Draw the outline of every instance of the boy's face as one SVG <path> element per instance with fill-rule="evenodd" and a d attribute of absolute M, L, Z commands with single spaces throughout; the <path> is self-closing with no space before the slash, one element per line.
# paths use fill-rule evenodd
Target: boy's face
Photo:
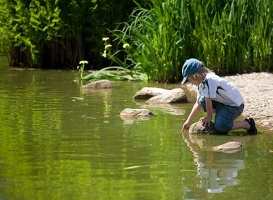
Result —
<path fill-rule="evenodd" d="M 199 80 L 195 78 L 194 77 L 193 75 L 189 75 L 188 78 L 188 82 L 194 85 L 198 86 L 202 81 Z"/>

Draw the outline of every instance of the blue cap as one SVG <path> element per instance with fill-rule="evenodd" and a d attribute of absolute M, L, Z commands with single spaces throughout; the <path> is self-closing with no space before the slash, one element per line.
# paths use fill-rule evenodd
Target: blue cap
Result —
<path fill-rule="evenodd" d="M 204 64 L 200 61 L 194 58 L 193 58 L 186 60 L 186 61 L 183 66 L 182 69 L 182 73 L 183 77 L 182 84 L 185 84 L 188 80 L 188 76 L 194 73 L 200 69 L 200 68 L 204 67 Z"/>

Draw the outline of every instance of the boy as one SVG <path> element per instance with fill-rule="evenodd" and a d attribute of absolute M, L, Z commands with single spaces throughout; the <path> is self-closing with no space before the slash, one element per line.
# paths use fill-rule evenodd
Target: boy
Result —
<path fill-rule="evenodd" d="M 194 85 L 198 86 L 198 92 L 197 99 L 192 109 L 190 114 L 184 124 L 181 131 L 188 130 L 194 117 L 196 116 L 202 107 L 207 114 L 206 116 L 201 118 L 200 121 L 203 126 L 209 126 L 214 113 L 215 115 L 214 124 L 214 128 L 217 132 L 222 133 L 226 133 L 231 130 L 240 129 L 245 129 L 249 135 L 256 135 L 257 131 L 254 120 L 253 118 L 247 118 L 242 121 L 233 121 L 240 116 L 243 111 L 244 107 L 243 97 L 239 91 L 234 85 L 223 79 L 218 76 L 210 70 L 200 61 L 194 58 L 191 58 L 185 62 L 182 68 L 182 72 L 183 78 L 182 84 L 188 82 Z"/>

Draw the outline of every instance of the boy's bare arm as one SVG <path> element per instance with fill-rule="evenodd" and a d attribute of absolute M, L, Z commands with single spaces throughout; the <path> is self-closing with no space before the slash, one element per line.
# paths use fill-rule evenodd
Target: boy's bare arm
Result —
<path fill-rule="evenodd" d="M 199 101 L 196 101 L 191 111 L 191 112 L 188 117 L 184 124 L 183 123 L 182 131 L 184 130 L 188 130 L 191 123 L 194 118 L 198 113 L 200 111 L 201 105 L 197 102 Z"/>
<path fill-rule="evenodd" d="M 206 98 L 206 103 L 207 115 L 199 120 L 201 121 L 201 122 L 203 126 L 209 126 L 212 119 L 213 113 L 212 99 L 210 98 Z"/>

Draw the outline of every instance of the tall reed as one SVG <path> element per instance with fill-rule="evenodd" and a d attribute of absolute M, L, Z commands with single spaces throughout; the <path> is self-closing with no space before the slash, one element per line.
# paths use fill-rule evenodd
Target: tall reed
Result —
<path fill-rule="evenodd" d="M 149 79 L 162 82 L 177 81 L 181 78 L 181 67 L 184 61 L 192 56 L 200 59 L 205 62 L 207 66 L 221 75 L 250 72 L 255 71 L 272 71 L 273 67 L 271 64 L 273 60 L 272 51 L 273 9 L 273 2 L 269 0 L 225 0 L 216 3 L 214 0 L 150 0 L 150 8 L 138 8 L 133 11 L 128 22 L 119 27 L 114 33 L 121 43 L 128 43 L 134 48 L 127 54 L 131 59 L 134 67 L 148 74 Z"/>
<path fill-rule="evenodd" d="M 186 51 L 187 41 L 187 36 L 181 32 L 188 28 L 189 22 L 189 14 L 185 8 L 186 6 L 186 1 L 171 1 L 151 0 L 151 8 L 147 9 L 143 8 L 138 8 L 134 10 L 130 17 L 129 22 L 123 24 L 123 29 L 117 29 L 114 33 L 117 38 L 124 43 L 130 43 L 132 47 L 130 52 L 127 55 L 132 57 L 133 63 L 135 63 L 135 68 L 146 73 L 149 79 L 162 82 L 174 81 L 179 80 L 181 64 L 188 54 Z"/>
<path fill-rule="evenodd" d="M 194 10 L 196 10 L 195 15 L 195 36 L 199 42 L 199 56 L 212 68 L 220 74 L 227 74 L 240 73 L 252 71 L 268 71 L 273 69 L 269 62 L 272 61 L 272 49 L 271 45 L 273 25 L 272 22 L 273 21 L 272 14 L 273 4 L 267 0 L 256 1 L 252 0 L 233 0 L 230 4 L 229 0 L 221 9 L 217 10 L 217 6 L 209 0 L 206 5 L 198 4 L 192 4 Z"/>

